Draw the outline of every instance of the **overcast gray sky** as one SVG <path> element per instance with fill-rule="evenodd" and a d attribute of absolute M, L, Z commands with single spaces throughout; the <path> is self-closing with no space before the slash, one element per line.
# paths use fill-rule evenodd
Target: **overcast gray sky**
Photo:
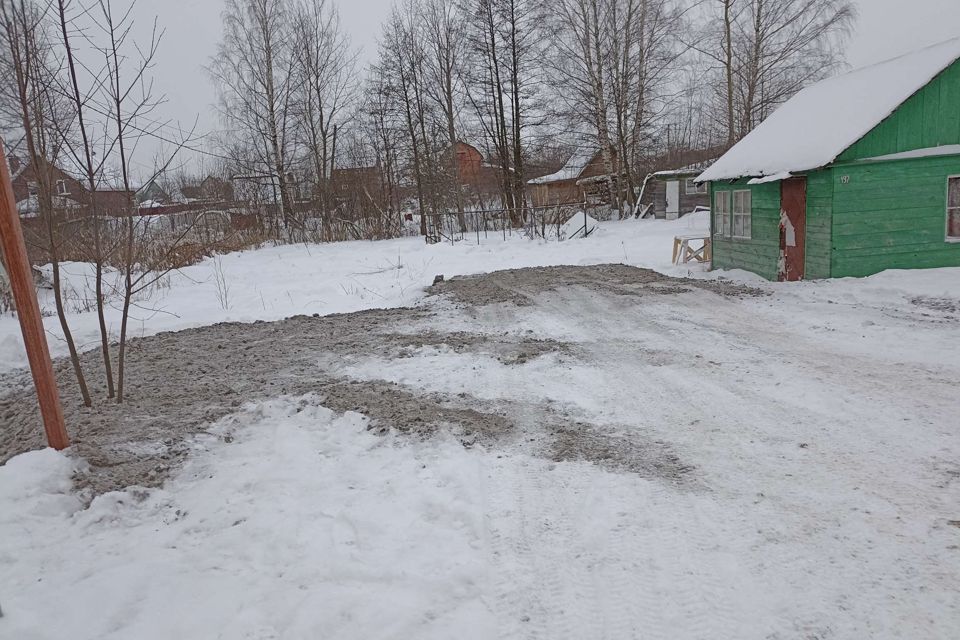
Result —
<path fill-rule="evenodd" d="M 168 101 L 159 114 L 165 119 L 179 120 L 187 128 L 199 117 L 198 131 L 205 132 L 218 125 L 212 108 L 216 93 L 203 67 L 213 54 L 220 35 L 220 14 L 223 4 L 222 0 L 139 0 L 137 14 L 142 25 L 158 15 L 160 27 L 166 30 L 155 70 L 156 92 L 166 95 Z M 923 46 L 960 36 L 960 0 L 856 0 L 860 11 L 860 19 L 848 49 L 848 64 L 857 67 L 886 59 Z M 339 8 L 343 24 L 357 46 L 362 47 L 364 60 L 370 60 L 375 55 L 380 23 L 389 11 L 393 0 L 333 0 Z M 140 157 L 141 162 L 148 161 L 146 152 Z"/>

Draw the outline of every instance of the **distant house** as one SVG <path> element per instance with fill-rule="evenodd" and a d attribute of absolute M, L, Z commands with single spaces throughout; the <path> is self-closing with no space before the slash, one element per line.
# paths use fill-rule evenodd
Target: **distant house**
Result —
<path fill-rule="evenodd" d="M 460 185 L 465 191 L 468 197 L 474 200 L 476 204 L 481 205 L 492 197 L 499 196 L 502 185 L 502 168 L 486 160 L 481 152 L 475 146 L 459 141 L 451 148 L 456 155 L 456 164 Z M 449 167 L 449 156 L 451 149 L 446 150 L 445 164 Z"/>
<path fill-rule="evenodd" d="M 127 215 L 136 211 L 136 207 L 135 192 L 127 190 L 110 188 L 99 188 L 94 193 L 94 201 L 96 210 L 103 215 L 118 216 Z"/>
<path fill-rule="evenodd" d="M 534 206 L 545 206 L 583 203 L 590 193 L 594 191 L 596 185 L 610 179 L 607 171 L 602 151 L 595 149 L 580 149 L 572 154 L 563 167 L 554 173 L 532 179 L 527 182 L 529 193 Z M 619 164 L 614 156 L 615 171 Z"/>
<path fill-rule="evenodd" d="M 452 148 L 455 157 L 458 173 L 462 182 L 469 184 L 476 181 L 480 174 L 483 168 L 483 156 L 479 150 L 474 146 L 459 140 Z M 447 160 L 452 149 L 447 149 Z"/>
<path fill-rule="evenodd" d="M 696 179 L 710 184 L 712 199 L 713 267 L 747 269 L 770 279 L 790 280 L 869 275 L 886 269 L 960 266 L 960 39 L 956 39 L 818 83 L 798 93 Z"/>
<path fill-rule="evenodd" d="M 234 199 L 234 187 L 231 181 L 222 179 L 211 175 L 203 179 L 200 183 L 181 186 L 180 191 L 183 197 L 188 201 L 211 202 L 232 202 Z"/>
<path fill-rule="evenodd" d="M 699 209 L 709 209 L 710 203 L 709 184 L 704 182 L 696 182 L 696 178 L 711 164 L 707 162 L 690 165 L 676 169 L 659 171 L 652 174 L 653 181 L 647 187 L 652 195 L 652 209 L 655 217 L 673 220 Z"/>
<path fill-rule="evenodd" d="M 136 203 L 141 204 L 147 202 L 157 204 L 163 204 L 171 202 L 170 196 L 156 180 L 151 180 L 136 192 Z"/>
<path fill-rule="evenodd" d="M 27 218 L 39 214 L 39 202 L 38 197 L 40 178 L 46 174 L 54 190 L 53 203 L 55 208 L 63 210 L 80 208 L 86 190 L 77 179 L 53 163 L 42 161 L 40 168 L 34 167 L 32 162 L 12 153 L 7 159 L 18 213 Z"/>
<path fill-rule="evenodd" d="M 397 185 L 393 185 L 392 194 L 384 178 L 381 166 L 373 165 L 371 166 L 339 167 L 333 169 L 330 178 L 330 189 L 335 206 L 344 206 L 348 210 L 361 210 L 369 208 L 372 202 L 376 206 L 395 211 L 398 207 L 398 197 L 401 190 Z"/>
<path fill-rule="evenodd" d="M 200 183 L 200 190 L 202 199 L 219 202 L 232 202 L 234 199 L 234 189 L 231 182 L 214 176 L 208 176 Z"/>

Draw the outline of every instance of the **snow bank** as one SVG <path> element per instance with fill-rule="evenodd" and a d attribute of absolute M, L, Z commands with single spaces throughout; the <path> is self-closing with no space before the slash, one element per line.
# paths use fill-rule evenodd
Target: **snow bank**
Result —
<path fill-rule="evenodd" d="M 61 496 L 69 483 L 70 461 L 58 453 L 40 452 L 12 459 L 0 472 L 0 562 L 4 565 L 0 596 L 6 618 L 0 619 L 0 637 L 165 640 L 172 638 L 448 638 L 454 628 L 459 638 L 493 638 L 489 614 L 479 596 L 485 570 L 478 552 L 481 535 L 477 489 L 467 482 L 476 457 L 455 441 L 408 446 L 367 433 L 365 418 L 353 413 L 338 417 L 311 398 L 278 400 L 254 406 L 216 425 L 212 432 L 236 438 L 229 446 L 211 436 L 197 442 L 198 451 L 178 477 L 162 491 L 135 490 L 103 496 L 65 523 L 62 509 L 24 519 L 22 504 L 36 504 L 42 496 Z M 47 615 L 50 602 L 56 602 L 57 616 Z"/>
<path fill-rule="evenodd" d="M 19 530 L 25 519 L 33 517 L 58 517 L 71 514 L 80 507 L 80 503 L 72 493 L 72 477 L 78 463 L 52 448 L 26 453 L 13 458 L 0 468 L 0 539 L 7 540 Z"/>
<path fill-rule="evenodd" d="M 586 237 L 595 232 L 599 227 L 600 223 L 592 217 L 581 212 L 573 216 L 565 223 L 560 228 L 559 235 L 562 240 L 566 240 Z"/>

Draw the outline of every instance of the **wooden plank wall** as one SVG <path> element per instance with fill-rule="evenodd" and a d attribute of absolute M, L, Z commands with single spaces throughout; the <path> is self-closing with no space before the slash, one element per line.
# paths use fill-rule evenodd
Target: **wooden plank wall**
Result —
<path fill-rule="evenodd" d="M 777 267 L 779 256 L 779 226 L 781 202 L 779 182 L 768 183 L 759 185 L 747 185 L 748 180 L 744 179 L 732 183 L 728 181 L 711 184 L 711 193 L 714 202 L 718 191 L 728 191 L 748 189 L 752 192 L 752 236 L 751 240 L 727 239 L 713 236 L 713 268 L 724 269 L 746 269 L 772 281 L 778 278 Z"/>
<path fill-rule="evenodd" d="M 691 213 L 699 206 L 710 207 L 710 201 L 709 187 L 707 194 L 687 193 L 686 184 L 687 177 L 678 178 L 680 185 L 680 207 L 679 212 L 681 216 Z M 666 217 L 666 186 L 668 179 L 654 179 L 648 186 L 648 191 L 653 191 L 653 198 L 655 217 L 662 219 Z"/>
<path fill-rule="evenodd" d="M 960 266 L 960 243 L 949 243 L 945 240 L 947 183 L 948 176 L 960 175 L 960 156 L 947 156 L 889 162 L 855 164 L 835 167 L 832 172 L 834 189 L 831 275 L 835 277 L 871 275 L 885 269 Z"/>
<path fill-rule="evenodd" d="M 830 278 L 832 273 L 831 264 L 834 185 L 831 169 L 820 170 L 807 175 L 807 208 L 805 258 L 805 279 Z"/>
<path fill-rule="evenodd" d="M 870 158 L 878 156 L 943 145 L 960 144 L 960 60 L 946 69 L 925 87 L 905 102 L 891 115 L 837 158 L 839 162 Z"/>

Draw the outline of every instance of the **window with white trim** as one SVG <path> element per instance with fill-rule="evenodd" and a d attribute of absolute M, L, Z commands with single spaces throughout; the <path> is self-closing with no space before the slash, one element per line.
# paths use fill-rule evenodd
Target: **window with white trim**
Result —
<path fill-rule="evenodd" d="M 750 239 L 752 231 L 752 192 L 748 190 L 733 191 L 732 237 L 740 239 Z"/>
<path fill-rule="evenodd" d="M 720 237 L 729 237 L 730 225 L 730 191 L 716 191 L 714 195 L 714 235 Z"/>
<path fill-rule="evenodd" d="M 960 176 L 948 178 L 947 213 L 947 240 L 953 240 L 960 241 Z"/>
<path fill-rule="evenodd" d="M 58 195 L 68 195 L 68 190 L 66 181 L 61 179 L 62 180 L 57 180 L 56 185 Z"/>
<path fill-rule="evenodd" d="M 708 190 L 706 182 L 700 183 L 696 183 L 693 178 L 687 178 L 685 182 L 685 193 L 689 195 L 696 194 L 706 194 Z"/>

